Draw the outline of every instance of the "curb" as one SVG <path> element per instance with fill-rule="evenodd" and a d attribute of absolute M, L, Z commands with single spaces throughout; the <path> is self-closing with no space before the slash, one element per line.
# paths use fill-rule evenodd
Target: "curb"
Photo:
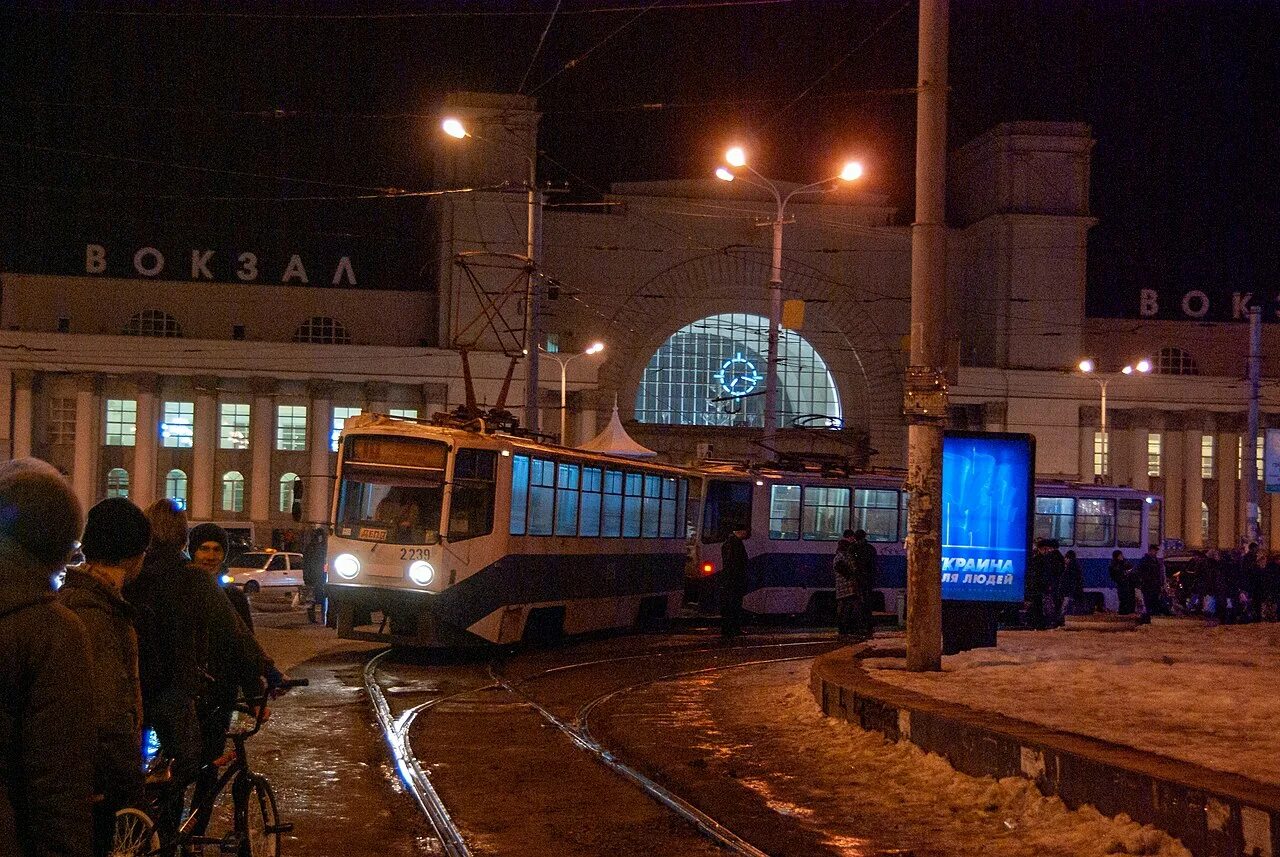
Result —
<path fill-rule="evenodd" d="M 1178 839 L 1197 857 L 1280 857 L 1280 787 L 1127 747 L 941 701 L 873 679 L 859 663 L 865 657 L 886 655 L 865 645 L 817 657 L 811 671 L 810 691 L 825 714 L 883 734 L 890 741 L 906 740 L 947 760 L 957 771 L 974 776 L 1030 778 L 1044 795 L 1060 797 L 1072 810 L 1089 803 L 1106 817 L 1124 813 L 1135 821 L 1156 827 Z"/>

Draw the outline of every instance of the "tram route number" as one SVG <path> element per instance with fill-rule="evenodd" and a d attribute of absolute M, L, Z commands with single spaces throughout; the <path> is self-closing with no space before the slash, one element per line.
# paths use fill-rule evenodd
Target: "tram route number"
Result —
<path fill-rule="evenodd" d="M 400 560 L 425 560 L 429 559 L 429 550 L 425 548 L 402 548 Z"/>

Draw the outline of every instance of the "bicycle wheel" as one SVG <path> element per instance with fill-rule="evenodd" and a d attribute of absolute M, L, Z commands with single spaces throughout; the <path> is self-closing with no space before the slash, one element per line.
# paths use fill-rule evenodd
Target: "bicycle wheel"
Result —
<path fill-rule="evenodd" d="M 127 806 L 116 813 L 112 845 L 109 853 L 110 857 L 143 857 L 157 852 L 160 847 L 160 839 L 154 823 L 148 814 L 143 810 Z"/>
<path fill-rule="evenodd" d="M 241 848 L 240 857 L 279 857 L 281 850 L 281 839 L 280 824 L 275 795 L 267 778 L 260 775 L 251 775 L 252 788 L 248 796 L 243 818 L 236 818 L 236 828 L 241 837 Z"/>

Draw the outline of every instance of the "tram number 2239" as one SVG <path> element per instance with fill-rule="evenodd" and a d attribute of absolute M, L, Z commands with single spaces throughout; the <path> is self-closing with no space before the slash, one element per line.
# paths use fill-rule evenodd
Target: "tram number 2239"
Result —
<path fill-rule="evenodd" d="M 401 548 L 400 560 L 425 560 L 429 559 L 429 550 L 425 548 Z"/>

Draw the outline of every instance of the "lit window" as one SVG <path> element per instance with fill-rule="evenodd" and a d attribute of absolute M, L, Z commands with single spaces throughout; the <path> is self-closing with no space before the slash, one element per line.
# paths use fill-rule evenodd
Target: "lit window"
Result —
<path fill-rule="evenodd" d="M 220 406 L 219 448 L 224 449 L 243 450 L 249 448 L 250 434 L 250 405 L 239 403 L 225 403 Z"/>
<path fill-rule="evenodd" d="M 244 508 L 244 495 L 245 481 L 243 475 L 238 471 L 230 471 L 222 475 L 222 502 L 221 507 L 223 511 L 236 512 L 242 512 Z"/>
<path fill-rule="evenodd" d="M 1214 437 L 1211 435 L 1202 435 L 1201 442 L 1201 472 L 1202 478 L 1209 479 L 1214 478 Z"/>
<path fill-rule="evenodd" d="M 50 425 L 49 438 L 51 444 L 73 444 L 75 440 L 76 414 L 76 397 L 56 397 L 50 400 Z"/>
<path fill-rule="evenodd" d="M 105 446 L 134 446 L 136 438 L 137 404 L 136 400 L 128 399 L 107 399 L 106 408 Z"/>
<path fill-rule="evenodd" d="M 349 344 L 351 340 L 348 331 L 342 323 L 330 317 L 316 316 L 308 319 L 301 324 L 294 333 L 294 342 L 318 344 Z"/>
<path fill-rule="evenodd" d="M 163 407 L 163 421 L 161 425 L 162 444 L 165 448 L 191 448 L 193 444 L 194 424 L 194 404 L 190 402 L 181 402 L 165 401 Z"/>
<path fill-rule="evenodd" d="M 1198 375 L 1198 368 L 1196 362 L 1189 353 L 1178 347 L 1164 347 L 1159 350 L 1158 358 L 1153 369 L 1157 374 L 1184 375 Z"/>
<path fill-rule="evenodd" d="M 1096 476 L 1104 476 L 1106 472 L 1107 457 L 1109 441 L 1109 436 L 1105 436 L 1100 432 L 1095 432 L 1093 440 L 1093 474 Z"/>
<path fill-rule="evenodd" d="M 806 540 L 822 540 L 833 541 L 838 540 L 849 525 L 850 503 L 850 489 L 833 487 L 807 486 L 803 493 L 802 520 L 802 538 Z"/>
<path fill-rule="evenodd" d="M 331 451 L 337 452 L 341 433 L 345 425 L 346 420 L 361 413 L 361 408 L 355 407 L 333 407 L 333 419 L 331 433 Z"/>
<path fill-rule="evenodd" d="M 1034 534 L 1036 539 L 1055 539 L 1062 545 L 1072 546 L 1075 532 L 1075 498 L 1037 497 L 1035 501 Z"/>
<path fill-rule="evenodd" d="M 298 478 L 297 474 L 292 472 L 287 472 L 281 476 L 279 483 L 279 510 L 284 513 L 291 513 L 295 495 L 295 483 Z"/>
<path fill-rule="evenodd" d="M 178 468 L 168 472 L 165 481 L 166 498 L 173 500 L 181 509 L 187 509 L 188 493 L 188 479 L 186 473 Z"/>
<path fill-rule="evenodd" d="M 307 407 L 298 405 L 279 405 L 277 409 L 276 442 L 276 449 L 282 451 L 302 451 L 307 449 Z"/>
<path fill-rule="evenodd" d="M 769 538 L 776 540 L 800 539 L 801 498 L 801 486 L 797 485 L 771 485 Z"/>
<path fill-rule="evenodd" d="M 900 492 L 894 490 L 872 489 L 855 489 L 853 505 L 854 529 L 862 529 L 867 532 L 869 542 L 894 542 L 899 540 L 900 514 Z"/>
<path fill-rule="evenodd" d="M 1210 511 L 1207 502 L 1201 502 L 1201 519 L 1202 545 L 1207 546 L 1211 543 L 1210 538 Z"/>
<path fill-rule="evenodd" d="M 139 313 L 132 316 L 123 331 L 123 335 L 134 336 L 172 338 L 182 337 L 183 333 L 180 325 L 174 317 L 160 310 L 151 309 Z"/>
<path fill-rule="evenodd" d="M 389 415 L 394 418 L 409 420 L 418 420 L 418 409 L 398 409 L 394 408 L 389 410 Z"/>
<path fill-rule="evenodd" d="M 718 426 L 763 426 L 769 321 L 761 316 L 742 314 L 723 314 L 704 318 L 677 331 L 658 349 L 646 367 L 636 396 L 635 415 L 639 421 L 649 423 Z M 791 330 L 782 330 L 779 345 L 778 425 L 785 427 L 801 416 L 839 420 L 842 412 L 835 383 L 824 361 L 807 341 Z"/>
<path fill-rule="evenodd" d="M 1147 444 L 1147 475 L 1153 477 L 1159 477 L 1161 474 L 1161 462 L 1162 436 L 1160 433 L 1152 432 L 1148 433 Z"/>
<path fill-rule="evenodd" d="M 129 494 L 129 474 L 124 468 L 113 468 L 107 473 L 106 484 L 106 496 L 109 498 L 127 498 Z"/>

